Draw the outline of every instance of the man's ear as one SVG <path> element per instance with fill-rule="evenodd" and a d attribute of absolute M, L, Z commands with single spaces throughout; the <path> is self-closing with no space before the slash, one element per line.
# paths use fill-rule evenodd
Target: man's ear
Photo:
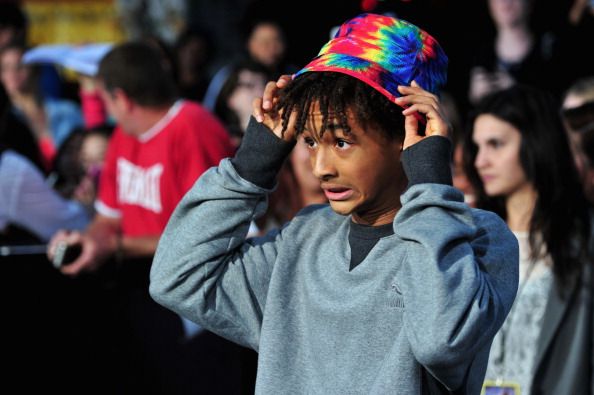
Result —
<path fill-rule="evenodd" d="M 134 101 L 120 88 L 115 88 L 111 93 L 112 97 L 119 107 L 127 112 L 132 111 L 135 105 Z"/>

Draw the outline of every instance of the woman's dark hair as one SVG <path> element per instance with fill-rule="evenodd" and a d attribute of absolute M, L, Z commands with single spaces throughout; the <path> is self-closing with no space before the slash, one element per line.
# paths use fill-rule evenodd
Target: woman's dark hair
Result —
<path fill-rule="evenodd" d="M 80 159 L 81 149 L 85 139 L 91 136 L 97 135 L 109 139 L 113 131 L 113 126 L 106 124 L 102 124 L 88 129 L 80 127 L 74 129 L 61 145 L 56 154 L 52 166 L 53 171 L 51 175 L 54 180 L 53 187 L 60 195 L 67 199 L 74 199 L 74 192 L 84 177 L 86 172 Z"/>
<path fill-rule="evenodd" d="M 563 284 L 572 275 L 580 270 L 587 257 L 587 249 L 590 226 L 587 201 L 583 195 L 578 176 L 558 111 L 559 106 L 552 96 L 535 88 L 519 85 L 509 89 L 489 95 L 479 103 L 470 117 L 464 144 L 464 154 L 465 170 L 477 194 L 477 207 L 494 211 L 506 220 L 505 197 L 488 197 L 474 164 L 478 150 L 473 140 L 473 128 L 475 121 L 480 115 L 489 114 L 514 126 L 521 133 L 520 162 L 527 178 L 533 185 L 537 193 L 535 208 L 531 219 L 529 240 L 533 259 L 538 258 L 543 246 L 553 259 L 554 264 L 553 271 Z"/>
<path fill-rule="evenodd" d="M 294 110 L 297 114 L 296 134 L 302 133 L 310 110 L 315 102 L 319 102 L 320 109 L 323 118 L 322 133 L 326 130 L 331 119 L 329 113 L 335 116 L 341 127 L 346 133 L 350 132 L 347 110 L 352 110 L 358 121 L 363 125 L 371 125 L 379 127 L 388 139 L 404 139 L 404 118 L 401 107 L 391 102 L 383 95 L 365 83 L 353 77 L 338 72 L 309 72 L 299 76 L 286 87 L 277 105 L 277 109 L 283 111 L 282 118 L 283 128 L 286 129 L 290 115 Z"/>

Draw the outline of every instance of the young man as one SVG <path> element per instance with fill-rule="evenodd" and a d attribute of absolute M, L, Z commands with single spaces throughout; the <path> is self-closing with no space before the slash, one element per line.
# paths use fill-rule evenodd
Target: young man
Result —
<path fill-rule="evenodd" d="M 445 79 L 447 59 L 435 39 L 406 21 L 366 13 L 346 22 L 318 56 L 289 82 L 285 79 L 269 84 L 263 98 L 254 102 L 254 117 L 236 156 L 204 174 L 176 209 L 160 241 L 151 271 L 151 295 L 160 303 L 227 338 L 259 351 L 257 394 L 300 393 L 357 394 L 416 394 L 446 390 L 475 394 L 480 392 L 491 341 L 507 314 L 515 296 L 518 279 L 518 244 L 503 222 L 494 215 L 467 207 L 460 192 L 451 187 L 448 129 L 435 94 Z M 244 240 L 251 219 L 265 210 L 267 195 L 274 186 L 275 174 L 297 140 L 310 149 L 313 170 L 331 204 L 306 208 L 282 228 L 261 238 Z M 419 118 L 426 118 L 425 135 L 419 133 Z"/>

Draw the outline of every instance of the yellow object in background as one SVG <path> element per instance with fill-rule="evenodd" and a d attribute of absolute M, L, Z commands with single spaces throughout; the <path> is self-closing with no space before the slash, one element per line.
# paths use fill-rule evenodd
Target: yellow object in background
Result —
<path fill-rule="evenodd" d="M 23 0 L 22 5 L 29 20 L 28 44 L 32 46 L 41 44 L 64 43 L 73 44 L 103 42 L 121 42 L 125 40 L 125 35 L 120 23 L 116 7 L 116 0 Z"/>

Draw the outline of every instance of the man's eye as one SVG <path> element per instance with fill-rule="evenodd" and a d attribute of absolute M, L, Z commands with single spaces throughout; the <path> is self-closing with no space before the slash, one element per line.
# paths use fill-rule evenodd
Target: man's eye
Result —
<path fill-rule="evenodd" d="M 351 144 L 348 142 L 344 140 L 340 139 L 338 139 L 336 143 L 336 145 L 338 148 L 345 149 L 349 147 L 350 147 Z"/>

